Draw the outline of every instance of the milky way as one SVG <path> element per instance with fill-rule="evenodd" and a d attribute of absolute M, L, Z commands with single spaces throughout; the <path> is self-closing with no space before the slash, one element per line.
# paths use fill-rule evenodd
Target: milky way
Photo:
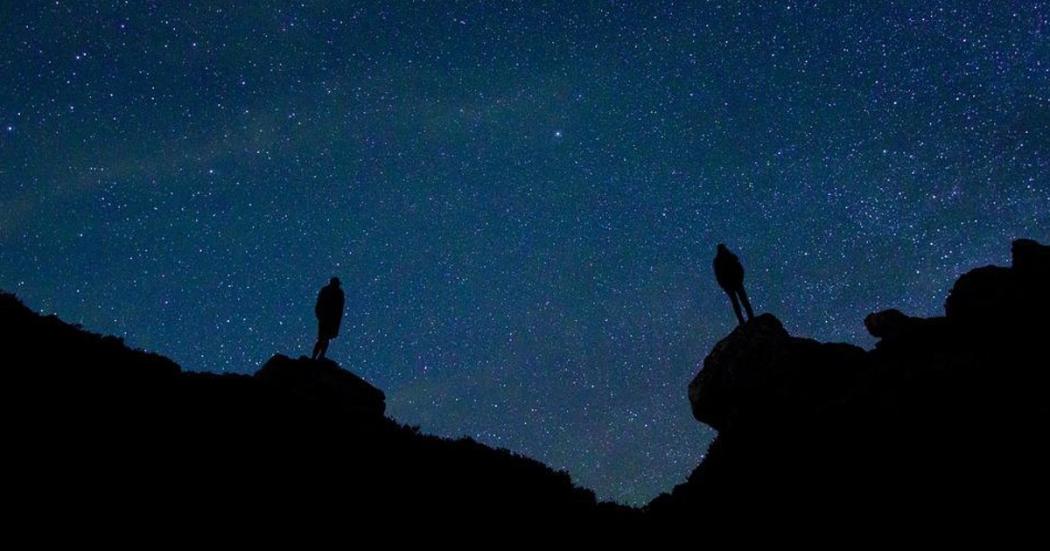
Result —
<path fill-rule="evenodd" d="M 542 460 L 607 498 L 638 505 L 685 479 L 715 434 L 692 419 L 685 389 L 706 353 L 736 322 L 710 271 L 715 244 L 725 242 L 742 257 L 755 309 L 774 312 L 795 334 L 871 345 L 860 321 L 866 313 L 893 306 L 915 315 L 936 314 L 954 277 L 973 266 L 1006 262 L 1012 237 L 1050 237 L 1050 5 L 1040 2 L 775 2 L 561 2 L 301 3 L 258 2 L 221 8 L 198 2 L 16 2 L 0 9 L 0 286 L 40 310 L 169 356 L 188 369 L 250 373 L 274 353 L 307 354 L 316 335 L 312 301 L 329 276 L 339 275 L 347 291 L 347 317 L 329 355 L 387 392 L 391 416 L 437 435 L 467 436 Z"/>

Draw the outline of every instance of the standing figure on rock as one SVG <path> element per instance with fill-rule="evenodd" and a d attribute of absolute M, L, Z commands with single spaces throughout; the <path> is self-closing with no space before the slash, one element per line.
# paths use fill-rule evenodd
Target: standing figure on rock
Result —
<path fill-rule="evenodd" d="M 340 286 L 340 280 L 336 277 L 332 277 L 329 283 L 320 290 L 315 307 L 315 312 L 318 322 L 318 338 L 313 350 L 312 359 L 324 359 L 331 338 L 335 338 L 338 334 L 344 307 L 344 294 Z"/>
<path fill-rule="evenodd" d="M 741 301 L 746 312 L 748 321 L 755 316 L 743 286 L 744 269 L 737 256 L 730 251 L 724 244 L 718 244 L 717 253 L 713 262 L 715 275 L 718 283 L 729 296 L 735 313 L 740 325 L 744 324 L 745 320 L 741 310 Z"/>

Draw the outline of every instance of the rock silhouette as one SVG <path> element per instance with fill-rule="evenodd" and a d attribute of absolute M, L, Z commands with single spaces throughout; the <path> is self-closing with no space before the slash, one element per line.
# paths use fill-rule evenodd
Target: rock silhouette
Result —
<path fill-rule="evenodd" d="M 981 267 L 960 277 L 946 301 L 946 316 L 926 319 L 910 317 L 894 309 L 869 315 L 864 321 L 871 334 L 881 339 L 871 352 L 846 344 L 828 344 L 791 336 L 774 316 L 765 314 L 741 326 L 716 344 L 688 389 L 694 417 L 720 431 L 702 463 L 683 484 L 652 502 L 648 508 L 651 515 L 667 519 L 776 519 L 796 526 L 878 524 L 883 531 L 899 527 L 901 519 L 920 519 L 926 527 L 1007 519 L 1014 525 L 1042 516 L 1046 507 L 1027 504 L 1046 495 L 1048 449 L 1044 442 L 1050 410 L 1046 394 L 1050 377 L 1047 342 L 1050 331 L 1050 248 L 1026 239 L 1014 242 L 1012 267 Z"/>
<path fill-rule="evenodd" d="M 668 528 L 701 535 L 779 537 L 784 526 L 816 534 L 862 526 L 861 534 L 895 532 L 920 524 L 925 531 L 1010 523 L 1011 532 L 1044 524 L 1050 454 L 1044 442 L 1050 412 L 1047 343 L 1050 302 L 1050 249 L 1028 239 L 1014 242 L 1011 267 L 981 267 L 960 277 L 946 300 L 946 316 L 923 319 L 891 309 L 869 315 L 863 323 L 879 341 L 873 350 L 791 336 L 778 318 L 765 313 L 738 327 L 714 346 L 687 392 L 694 417 L 718 430 L 717 438 L 687 481 L 638 510 L 596 501 L 593 492 L 574 485 L 568 475 L 521 456 L 464 439 L 451 440 L 428 436 L 386 417 L 384 392 L 331 361 L 275 355 L 253 376 L 192 373 L 161 356 L 130 349 L 118 338 L 97 335 L 28 309 L 12 295 L 0 293 L 0 342 L 6 377 L 2 395 L 12 423 L 5 440 L 12 480 L 7 496 L 20 510 L 52 524 L 146 531 L 287 531 L 297 535 L 344 532 L 349 523 L 372 518 L 409 525 L 438 519 L 461 526 L 492 525 L 604 527 L 603 536 L 630 528 Z"/>
<path fill-rule="evenodd" d="M 15 472 L 22 473 L 9 497 L 29 509 L 36 503 L 55 521 L 55 500 L 75 518 L 98 527 L 119 518 L 123 526 L 193 530 L 178 518 L 221 519 L 224 531 L 246 526 L 313 534 L 335 532 L 363 518 L 381 518 L 397 523 L 406 521 L 484 519 L 498 524 L 521 524 L 545 519 L 586 523 L 637 515 L 637 510 L 597 501 L 592 491 L 575 486 L 568 475 L 510 451 L 490 448 L 467 438 L 453 440 L 430 436 L 386 418 L 383 392 L 329 360 L 293 359 L 277 354 L 252 376 L 185 372 L 167 358 L 127 348 L 120 339 L 93 334 L 49 316 L 34 314 L 11 294 L 0 294 L 0 346 L 5 351 L 6 404 L 18 413 L 16 429 L 7 440 Z"/>
<path fill-rule="evenodd" d="M 792 338 L 772 314 L 763 314 L 719 342 L 704 361 L 704 367 L 689 385 L 689 395 L 694 417 L 720 431 L 764 422 L 766 414 L 771 413 L 780 421 L 796 417 L 803 418 L 817 414 L 830 403 L 834 403 L 867 363 L 864 350 L 855 346 L 843 344 L 822 344 L 814 340 Z"/>
<path fill-rule="evenodd" d="M 381 418 L 385 412 L 385 396 L 383 392 L 352 373 L 341 368 L 334 361 L 327 359 L 313 360 L 303 357 L 294 360 L 278 353 L 270 358 L 253 377 L 283 391 L 291 393 L 302 399 L 315 403 L 328 404 L 342 411 L 366 418 Z"/>

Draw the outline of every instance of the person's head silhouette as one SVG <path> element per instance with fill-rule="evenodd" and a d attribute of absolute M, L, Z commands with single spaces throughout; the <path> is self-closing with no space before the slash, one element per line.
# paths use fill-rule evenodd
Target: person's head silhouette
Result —
<path fill-rule="evenodd" d="M 719 243 L 717 246 L 717 250 L 720 252 L 724 252 L 727 251 L 727 248 L 725 244 L 723 243 Z"/>
<path fill-rule="evenodd" d="M 330 285 L 334 286 L 335 287 L 339 287 L 341 283 L 338 277 L 332 277 L 330 280 Z"/>

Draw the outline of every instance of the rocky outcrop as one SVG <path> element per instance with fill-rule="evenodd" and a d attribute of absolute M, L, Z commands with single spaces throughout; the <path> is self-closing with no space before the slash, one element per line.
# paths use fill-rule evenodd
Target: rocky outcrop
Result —
<path fill-rule="evenodd" d="M 896 340 L 911 334 L 922 332 L 924 327 L 931 325 L 931 320 L 908 316 L 896 309 L 890 309 L 870 314 L 864 318 L 865 329 L 873 336 L 881 339 Z"/>
<path fill-rule="evenodd" d="M 386 525 L 441 520 L 472 526 L 485 522 L 522 525 L 538 521 L 583 523 L 636 517 L 638 511 L 612 504 L 599 504 L 591 491 L 575 486 L 568 474 L 504 449 L 492 449 L 468 438 L 446 439 L 427 435 L 384 416 L 384 393 L 331 361 L 274 355 L 254 376 L 184 372 L 171 359 L 127 348 L 120 339 L 93 334 L 54 318 L 37 315 L 11 295 L 0 293 L 0 350 L 4 355 L 4 400 L 13 421 L 5 439 L 9 471 L 17 474 L 7 493 L 20 510 L 45 510 L 48 525 L 70 526 L 73 521 L 96 527 L 117 523 L 158 534 L 224 531 L 238 534 L 288 530 L 298 538 L 306 534 L 341 533 L 363 519 L 381 519 Z M 202 519 L 219 520 L 218 526 L 198 522 Z"/>
<path fill-rule="evenodd" d="M 718 437 L 687 481 L 651 503 L 643 520 L 634 510 L 596 502 L 593 492 L 574 486 L 569 476 L 535 461 L 467 439 L 451 440 L 428 436 L 385 417 L 384 393 L 332 362 L 274 356 L 254 376 L 187 373 L 162 356 L 129 349 L 120 339 L 96 335 L 29 310 L 11 295 L 0 293 L 0 349 L 5 355 L 4 403 L 13 414 L 5 442 L 13 481 L 8 494 L 21 510 L 47 510 L 49 523 L 69 524 L 52 511 L 57 502 L 89 525 L 154 526 L 157 534 L 185 528 L 184 518 L 221 518 L 229 530 L 283 527 L 298 534 L 342 528 L 348 517 L 417 522 L 435 517 L 472 526 L 481 521 L 504 524 L 601 522 L 618 530 L 637 520 L 678 522 L 702 535 L 721 532 L 781 534 L 770 527 L 788 525 L 807 530 L 863 524 L 867 534 L 894 530 L 899 518 L 921 519 L 926 527 L 974 525 L 1005 516 L 1014 522 L 1044 523 L 1050 453 L 1044 442 L 1050 412 L 1048 354 L 1050 299 L 1050 248 L 1025 239 L 1014 243 L 1012 266 L 979 268 L 961 277 L 949 294 L 945 316 L 922 319 L 892 309 L 869 315 L 864 324 L 879 341 L 873 350 L 791 336 L 774 315 L 759 315 L 716 344 L 688 389 L 694 417 L 718 430 Z"/>
<path fill-rule="evenodd" d="M 818 415 L 836 403 L 867 363 L 864 351 L 859 347 L 842 344 L 823 344 L 812 340 L 791 337 L 778 319 L 770 314 L 763 314 L 741 326 L 717 344 L 704 361 L 704 367 L 689 385 L 689 396 L 695 418 L 719 430 L 747 423 L 760 423 L 774 418 L 780 422 Z"/>
<path fill-rule="evenodd" d="M 1047 306 L 1050 301 L 1050 256 L 1050 248 L 1031 240 L 1016 240 L 1012 246 L 1012 265 L 1008 267 L 988 266 L 976 269 L 960 277 L 953 287 L 945 303 L 946 316 L 962 330 L 972 330 L 998 335 L 1004 331 L 1020 331 L 1026 334 L 1031 330 L 1044 329 L 1046 324 Z"/>
<path fill-rule="evenodd" d="M 1049 370 L 1050 248 L 1029 240 L 1015 241 L 1011 267 L 981 267 L 962 276 L 951 290 L 943 317 L 915 318 L 893 309 L 869 315 L 864 324 L 879 341 L 871 352 L 844 344 L 827 344 L 790 336 L 775 317 L 766 313 L 740 327 L 716 344 L 688 389 L 694 417 L 720 431 L 717 438 L 687 482 L 655 500 L 648 509 L 658 517 L 718 517 L 844 520 L 843 516 L 869 519 L 884 512 L 973 516 L 1021 507 L 1017 492 L 1043 495 L 1048 488 L 1045 464 L 1050 457 L 1043 441 L 1050 415 L 1046 397 Z"/>
<path fill-rule="evenodd" d="M 339 367 L 335 362 L 329 359 L 314 360 L 303 356 L 294 360 L 282 354 L 276 354 L 268 360 L 254 376 L 258 380 L 293 394 L 306 401 L 327 406 L 350 415 L 379 418 L 385 414 L 385 396 L 383 392 L 356 375 Z"/>

